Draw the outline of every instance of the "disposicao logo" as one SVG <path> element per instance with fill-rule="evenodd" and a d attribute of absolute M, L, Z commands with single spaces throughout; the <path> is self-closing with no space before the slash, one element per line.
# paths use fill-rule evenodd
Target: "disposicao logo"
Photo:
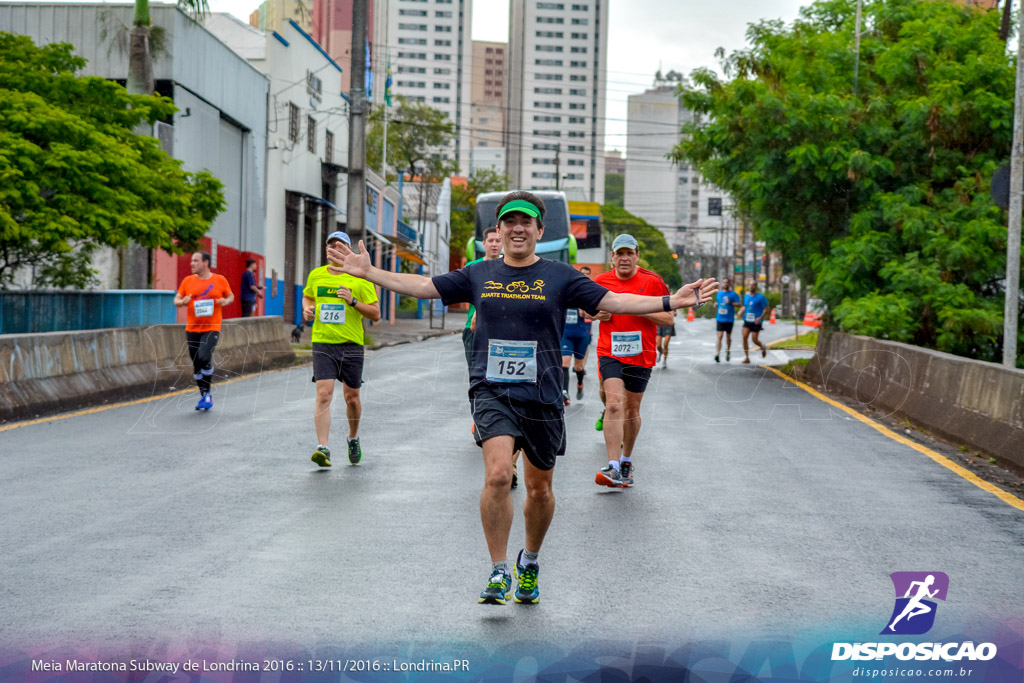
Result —
<path fill-rule="evenodd" d="M 937 605 L 934 599 L 945 601 L 949 585 L 949 576 L 942 572 L 893 572 L 890 576 L 897 594 L 894 608 L 888 624 L 881 634 L 919 635 L 927 633 L 933 626 L 936 614 Z"/>
<path fill-rule="evenodd" d="M 896 572 L 889 574 L 894 586 L 896 598 L 894 608 L 885 628 L 879 635 L 923 635 L 933 627 L 937 609 L 936 600 L 946 601 L 950 578 L 943 572 L 927 572 Z M 987 661 L 995 658 L 998 648 L 992 643 L 976 643 L 967 641 L 946 643 L 926 642 L 922 643 L 902 642 L 834 643 L 831 660 L 835 661 L 842 660 L 879 660 L 892 655 L 901 660 Z"/>

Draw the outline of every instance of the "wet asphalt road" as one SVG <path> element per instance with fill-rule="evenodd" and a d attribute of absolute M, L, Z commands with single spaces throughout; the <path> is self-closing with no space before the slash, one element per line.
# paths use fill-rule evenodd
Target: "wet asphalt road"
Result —
<path fill-rule="evenodd" d="M 891 571 L 934 570 L 949 573 L 952 588 L 942 616 L 964 629 L 981 620 L 1007 620 L 1024 613 L 1024 515 L 921 455 L 852 419 L 758 366 L 741 366 L 736 335 L 732 363 L 713 362 L 713 321 L 679 322 L 667 369 L 654 370 L 636 454 L 636 487 L 622 492 L 594 485 L 594 473 L 605 463 L 602 436 L 592 428 L 598 411 L 592 346 L 585 398 L 566 409 L 570 452 L 558 462 L 554 482 L 558 510 L 541 554 L 540 605 L 477 606 L 490 567 L 477 512 L 483 463 L 470 435 L 465 362 L 458 335 L 386 349 L 367 355 L 361 466 L 348 466 L 342 448 L 344 404 L 335 401 L 335 468 L 322 472 L 311 463 L 313 390 L 308 366 L 251 377 L 216 387 L 214 411 L 196 414 L 194 393 L 0 432 L 0 640 L 12 647 L 188 648 L 199 642 L 228 653 L 246 645 L 274 643 L 306 648 L 463 646 L 513 650 L 524 642 L 571 644 L 596 639 L 686 639 L 798 633 L 810 629 L 878 634 L 892 608 Z M 523 545 L 520 488 L 509 557 Z M 791 334 L 792 326 L 767 327 L 767 339 Z"/>

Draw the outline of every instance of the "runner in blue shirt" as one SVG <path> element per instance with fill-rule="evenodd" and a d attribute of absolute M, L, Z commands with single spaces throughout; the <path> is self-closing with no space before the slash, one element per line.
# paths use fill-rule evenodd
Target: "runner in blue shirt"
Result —
<path fill-rule="evenodd" d="M 761 348 L 762 357 L 766 356 L 767 347 L 759 339 L 759 334 L 762 329 L 762 321 L 768 305 L 768 300 L 762 293 L 758 292 L 758 286 L 756 281 L 752 280 L 748 283 L 748 291 L 744 297 L 744 304 L 741 314 L 744 320 L 742 336 L 745 359 L 743 363 L 750 363 L 749 355 L 748 338 L 752 335 L 753 342 Z"/>
<path fill-rule="evenodd" d="M 726 337 L 726 361 L 730 361 L 731 349 L 731 334 L 733 329 L 736 309 L 742 305 L 738 294 L 732 290 L 732 278 L 725 278 L 722 283 L 722 289 L 716 296 L 717 313 L 716 318 L 716 332 L 717 336 L 716 345 L 715 362 L 720 362 L 720 352 L 722 344 L 723 333 Z"/>
<path fill-rule="evenodd" d="M 577 379 L 577 400 L 582 399 L 586 357 L 591 341 L 591 320 L 586 317 L 586 312 L 581 309 L 569 309 L 566 314 L 566 319 L 561 340 L 563 376 L 563 400 L 565 405 L 570 405 L 569 384 L 569 373 L 570 363 L 574 360 L 575 372 Z M 579 271 L 589 278 L 591 273 L 589 266 L 582 266 Z"/>

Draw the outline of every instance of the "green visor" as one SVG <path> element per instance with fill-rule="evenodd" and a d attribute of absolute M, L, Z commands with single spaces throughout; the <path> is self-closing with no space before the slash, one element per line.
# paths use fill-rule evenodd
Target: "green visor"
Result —
<path fill-rule="evenodd" d="M 535 218 L 540 218 L 540 210 L 532 203 L 525 200 L 513 200 L 504 205 L 498 215 L 499 220 L 505 215 L 512 212 L 520 212 Z"/>

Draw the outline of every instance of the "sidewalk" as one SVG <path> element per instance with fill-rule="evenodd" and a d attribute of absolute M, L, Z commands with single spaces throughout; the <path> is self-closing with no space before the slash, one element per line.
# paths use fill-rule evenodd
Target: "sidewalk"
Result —
<path fill-rule="evenodd" d="M 449 311 L 444 318 L 444 329 L 441 329 L 441 318 L 435 315 L 433 328 L 430 327 L 430 319 L 426 316 L 422 319 L 397 319 L 393 325 L 385 322 L 378 323 L 366 328 L 366 332 L 369 338 L 367 342 L 367 350 L 373 350 L 396 345 L 421 341 L 426 339 L 454 334 L 460 334 L 465 326 L 467 316 L 465 311 Z"/>
<path fill-rule="evenodd" d="M 373 350 L 453 334 L 460 334 L 466 323 L 466 311 L 449 311 L 444 317 L 444 329 L 441 329 L 441 317 L 435 316 L 433 329 L 428 316 L 421 319 L 407 318 L 396 319 L 394 324 L 382 322 L 371 325 L 367 324 L 365 328 L 367 337 L 366 350 Z M 298 344 L 291 344 L 297 353 L 303 353 L 303 346 L 308 348 L 311 343 L 311 325 L 306 325 Z"/>

